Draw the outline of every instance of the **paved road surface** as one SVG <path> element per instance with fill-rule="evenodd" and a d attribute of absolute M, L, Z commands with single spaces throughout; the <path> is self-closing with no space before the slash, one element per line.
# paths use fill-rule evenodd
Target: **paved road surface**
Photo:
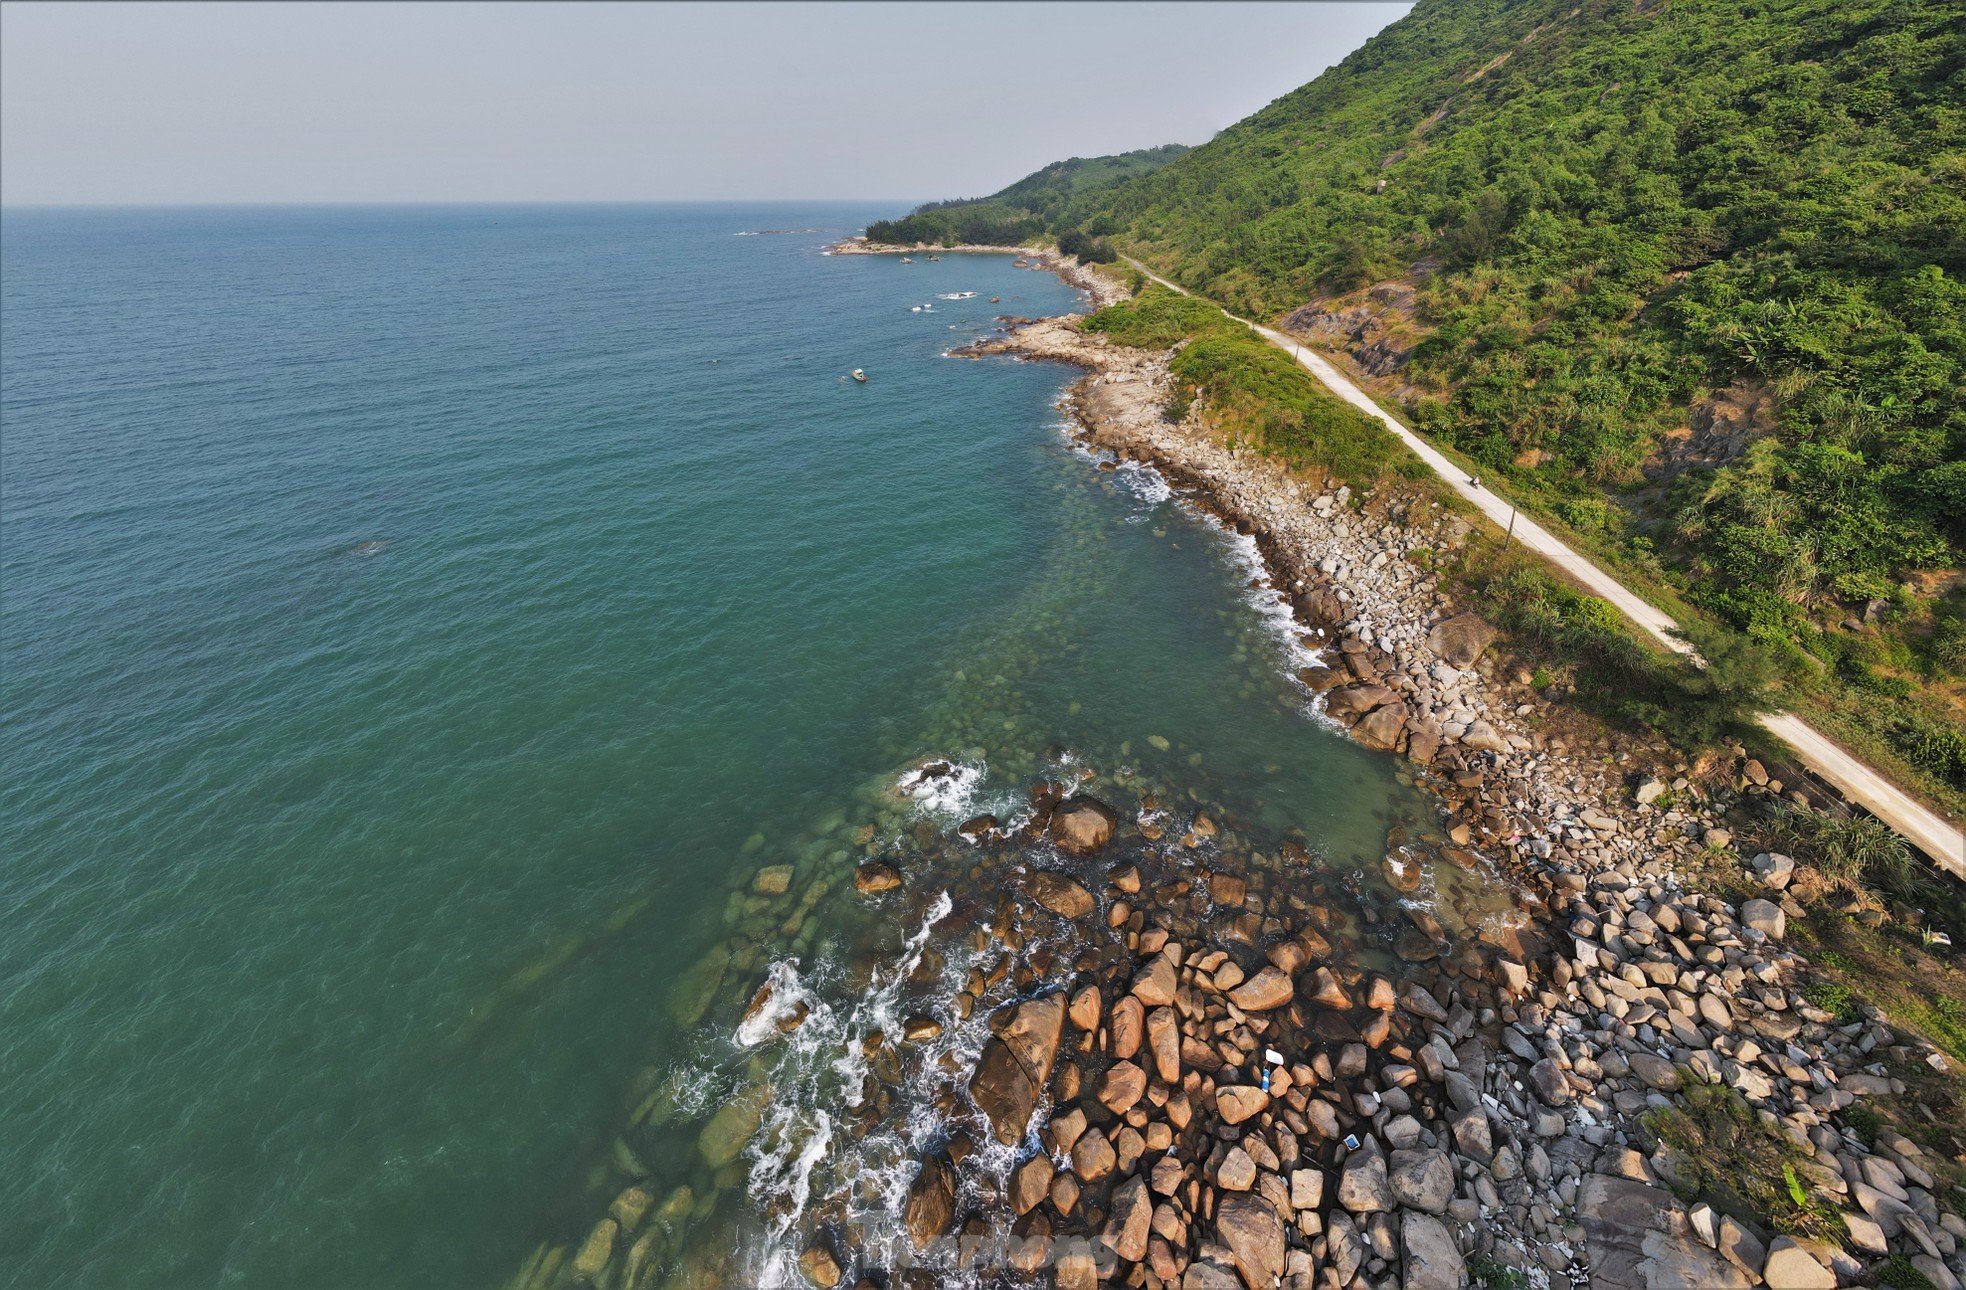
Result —
<path fill-rule="evenodd" d="M 1452 487 L 1503 530 L 1513 525 L 1514 540 L 1548 559 L 1580 585 L 1611 603 L 1651 636 L 1678 653 L 1694 655 L 1689 643 L 1674 634 L 1675 620 L 1628 589 L 1486 487 L 1471 483 L 1467 473 L 1389 414 L 1330 363 L 1281 332 L 1236 318 L 1291 355 L 1333 393 L 1385 425 Z M 1966 881 L 1966 835 L 1796 716 L 1784 712 L 1760 715 L 1759 723 L 1793 749 L 1804 766 L 1895 829 L 1954 875 Z M 1151 279 L 1182 294 L 1191 294 L 1127 256 L 1127 261 Z"/>

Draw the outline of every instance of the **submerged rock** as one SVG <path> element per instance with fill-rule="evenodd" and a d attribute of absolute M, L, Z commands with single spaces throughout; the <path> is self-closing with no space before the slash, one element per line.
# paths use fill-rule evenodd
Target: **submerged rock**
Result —
<path fill-rule="evenodd" d="M 699 1133 L 698 1149 L 712 1169 L 720 1169 L 736 1161 L 759 1126 L 765 1106 L 769 1103 L 772 1091 L 770 1085 L 761 1081 L 752 1085 L 722 1106 Z"/>
<path fill-rule="evenodd" d="M 902 878 L 895 866 L 882 862 L 870 862 L 855 869 L 854 879 L 856 890 L 862 895 L 874 895 L 898 888 L 902 882 Z"/>

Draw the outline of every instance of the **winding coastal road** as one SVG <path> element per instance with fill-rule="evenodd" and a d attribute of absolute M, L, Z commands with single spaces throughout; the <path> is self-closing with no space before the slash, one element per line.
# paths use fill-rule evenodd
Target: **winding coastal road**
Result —
<path fill-rule="evenodd" d="M 1392 416 L 1334 366 L 1286 334 L 1223 311 L 1225 315 L 1252 328 L 1268 342 L 1286 351 L 1332 392 L 1387 427 L 1449 485 L 1499 527 L 1512 532 L 1516 541 L 1546 558 L 1579 585 L 1607 601 L 1665 647 L 1697 659 L 1691 646 L 1676 634 L 1676 622 L 1484 486 L 1472 482 L 1466 472 Z M 1757 722 L 1792 749 L 1803 766 L 1904 836 L 1953 876 L 1966 881 L 1966 834 L 1792 713 L 1764 713 Z M 1193 294 L 1129 257 L 1122 257 L 1151 280 L 1184 295 Z"/>

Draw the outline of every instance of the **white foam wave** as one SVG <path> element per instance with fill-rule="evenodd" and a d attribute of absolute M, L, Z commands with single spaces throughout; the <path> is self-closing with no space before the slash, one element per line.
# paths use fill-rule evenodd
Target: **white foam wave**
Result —
<path fill-rule="evenodd" d="M 903 774 L 897 782 L 897 788 L 916 803 L 916 814 L 925 817 L 967 818 L 975 813 L 976 798 L 986 775 L 986 765 L 948 761 L 948 771 L 941 771 L 935 766 L 919 767 Z"/>
<path fill-rule="evenodd" d="M 1297 670 L 1320 662 L 1323 657 L 1322 649 L 1305 644 L 1288 599 L 1272 582 L 1269 568 L 1254 537 L 1236 532 L 1215 520 L 1214 526 L 1225 543 L 1230 561 L 1242 576 L 1244 600 L 1261 616 L 1265 632 L 1279 644 L 1284 667 L 1293 675 Z"/>

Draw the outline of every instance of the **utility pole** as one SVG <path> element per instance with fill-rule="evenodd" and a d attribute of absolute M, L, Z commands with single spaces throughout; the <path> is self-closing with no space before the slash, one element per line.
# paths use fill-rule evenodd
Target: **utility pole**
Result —
<path fill-rule="evenodd" d="M 1506 533 L 1504 551 L 1508 550 L 1512 542 L 1517 513 L 1516 507 L 1512 503 L 1510 520 Z"/>

